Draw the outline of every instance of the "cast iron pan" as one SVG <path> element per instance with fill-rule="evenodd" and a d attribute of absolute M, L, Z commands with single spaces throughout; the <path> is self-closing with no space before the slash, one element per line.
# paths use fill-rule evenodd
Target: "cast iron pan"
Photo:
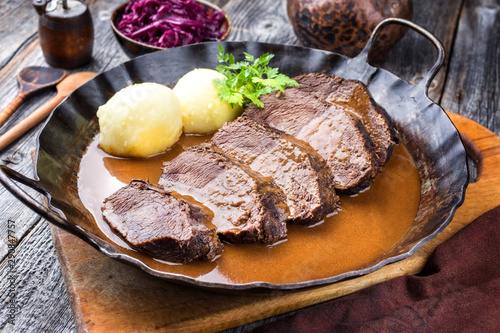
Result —
<path fill-rule="evenodd" d="M 372 266 L 321 279 L 289 284 L 276 284 L 264 282 L 255 282 L 244 284 L 216 283 L 199 281 L 193 278 L 156 270 L 138 259 L 124 253 L 115 245 L 106 241 L 101 231 L 97 227 L 90 212 L 84 207 L 78 195 L 77 176 L 82 155 L 99 130 L 95 111 L 115 93 L 130 84 L 142 82 L 158 82 L 172 87 L 179 78 L 187 72 L 198 67 L 216 68 L 218 43 L 199 44 L 156 52 L 137 58 L 99 75 L 79 88 L 58 106 L 47 121 L 39 136 L 35 164 L 36 180 L 29 179 L 5 166 L 0 166 L 0 180 L 17 198 L 53 224 L 79 237 L 106 255 L 138 267 L 152 275 L 175 282 L 216 289 L 235 290 L 277 289 L 282 290 L 302 288 L 327 284 L 348 278 L 370 273 L 385 265 L 411 256 L 424 244 L 442 231 L 451 221 L 457 209 L 463 202 L 468 179 L 466 153 L 458 132 L 443 110 L 427 97 L 428 86 L 443 63 L 444 51 L 440 42 L 424 29 L 408 21 L 399 19 L 388 19 L 380 24 L 359 56 L 352 59 L 333 53 L 299 47 L 248 42 L 228 42 L 222 43 L 226 51 L 240 56 L 244 51 L 257 56 L 267 52 L 275 54 L 273 65 L 289 76 L 305 73 L 320 72 L 362 81 L 366 83 L 373 97 L 390 115 L 406 146 L 416 163 L 421 181 L 421 201 L 413 226 L 404 239 Z M 438 51 L 438 60 L 422 81 L 415 87 L 387 71 L 370 66 L 367 61 L 369 50 L 381 27 L 391 23 L 403 24 L 423 35 L 435 45 Z M 42 204 L 30 196 L 18 186 L 17 182 L 23 183 L 47 197 L 48 204 Z"/>

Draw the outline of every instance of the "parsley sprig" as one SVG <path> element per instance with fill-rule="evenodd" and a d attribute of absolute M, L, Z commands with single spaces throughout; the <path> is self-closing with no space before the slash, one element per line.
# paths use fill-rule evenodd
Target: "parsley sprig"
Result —
<path fill-rule="evenodd" d="M 216 70 L 223 74 L 227 78 L 214 80 L 214 85 L 218 90 L 218 96 L 221 100 L 229 103 L 232 107 L 243 106 L 252 103 L 259 107 L 264 107 L 264 104 L 259 100 L 260 96 L 277 91 L 284 92 L 285 88 L 289 86 L 299 86 L 296 81 L 283 74 L 278 73 L 279 69 L 267 66 L 274 55 L 266 53 L 256 59 L 254 56 L 244 52 L 245 58 L 243 61 L 236 62 L 234 56 L 226 53 L 220 44 L 218 48 L 219 52 L 218 58 L 219 62 L 224 64 L 216 67 Z"/>

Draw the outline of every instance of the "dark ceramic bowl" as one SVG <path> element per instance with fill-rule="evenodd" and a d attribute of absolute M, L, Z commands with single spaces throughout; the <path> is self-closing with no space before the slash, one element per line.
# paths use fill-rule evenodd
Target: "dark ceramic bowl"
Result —
<path fill-rule="evenodd" d="M 434 42 L 439 51 L 439 59 L 421 83 L 415 86 L 382 69 L 374 68 L 367 63 L 367 48 L 357 57 L 352 59 L 333 53 L 300 47 L 250 42 L 222 42 L 225 51 L 239 56 L 245 52 L 256 55 L 268 52 L 274 54 L 273 65 L 279 67 L 281 72 L 291 76 L 316 72 L 333 74 L 350 79 L 357 79 L 365 82 L 374 98 L 390 115 L 400 135 L 401 140 L 411 155 L 417 167 L 421 184 L 420 201 L 418 211 L 411 227 L 400 242 L 369 265 L 340 274 L 304 282 L 279 284 L 262 281 L 243 283 L 215 282 L 173 273 L 149 265 L 138 253 L 129 251 L 112 242 L 98 226 L 90 213 L 83 204 L 78 189 L 78 172 L 83 155 L 99 130 L 96 112 L 99 106 L 106 103 L 112 95 L 121 89 L 136 82 L 155 82 L 172 86 L 187 72 L 198 67 L 216 67 L 219 43 L 206 43 L 174 48 L 153 53 L 129 61 L 96 77 L 79 88 L 55 109 L 39 135 L 35 163 L 37 180 L 32 180 L 4 166 L 0 166 L 0 181 L 19 199 L 50 222 L 76 235 L 106 255 L 142 269 L 149 274 L 174 282 L 225 291 L 270 289 L 287 290 L 323 285 L 370 273 L 388 264 L 411 256 L 424 244 L 435 237 L 451 222 L 456 211 L 463 202 L 468 181 L 466 153 L 458 132 L 444 111 L 427 97 L 428 86 L 443 63 L 444 55 L 442 46 L 431 34 L 407 21 L 396 20 L 418 30 Z M 22 182 L 47 196 L 49 204 L 45 205 L 30 196 L 15 183 Z"/>
<path fill-rule="evenodd" d="M 376 25 L 385 18 L 390 17 L 402 18 L 410 21 L 413 15 L 413 7 L 412 0 L 385 1 L 325 0 L 287 0 L 287 14 L 296 36 L 303 46 L 322 49 L 342 54 L 349 57 L 354 57 L 362 50 Z M 385 28 L 381 33 L 370 55 L 381 61 L 387 53 L 404 35 L 407 30 L 400 26 L 394 25 Z"/>
<path fill-rule="evenodd" d="M 165 48 L 153 46 L 132 39 L 126 36 L 117 28 L 117 24 L 125 8 L 129 2 L 126 2 L 115 9 L 111 15 L 110 22 L 112 30 L 119 44 L 127 55 L 131 58 L 153 52 L 166 49 Z M 224 12 L 225 19 L 220 28 L 221 31 L 225 31 L 224 35 L 218 41 L 222 41 L 226 39 L 231 30 L 231 22 L 229 16 Z M 208 11 L 222 11 L 221 8 L 205 0 L 195 0 L 199 3 Z"/>

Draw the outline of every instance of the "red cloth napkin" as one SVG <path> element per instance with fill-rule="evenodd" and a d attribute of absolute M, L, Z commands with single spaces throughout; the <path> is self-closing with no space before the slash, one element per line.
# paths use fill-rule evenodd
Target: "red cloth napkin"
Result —
<path fill-rule="evenodd" d="M 257 332 L 452 332 L 500 332 L 500 205 L 480 217 L 436 248 L 420 274 L 411 276 L 402 276 L 357 292 L 347 296 L 298 311 L 269 324 L 256 328 Z"/>

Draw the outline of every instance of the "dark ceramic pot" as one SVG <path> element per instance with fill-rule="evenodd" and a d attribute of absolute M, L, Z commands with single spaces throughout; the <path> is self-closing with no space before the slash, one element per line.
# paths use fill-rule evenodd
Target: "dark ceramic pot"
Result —
<path fill-rule="evenodd" d="M 412 0 L 299 0 L 287 0 L 287 14 L 297 37 L 303 46 L 322 49 L 342 54 L 349 57 L 354 57 L 364 48 L 368 39 L 375 28 L 382 20 L 392 17 L 411 20 L 413 11 Z M 372 51 L 371 57 L 378 60 L 382 59 L 386 54 L 404 35 L 406 31 L 405 27 L 397 25 L 391 25 L 382 30 Z"/>

